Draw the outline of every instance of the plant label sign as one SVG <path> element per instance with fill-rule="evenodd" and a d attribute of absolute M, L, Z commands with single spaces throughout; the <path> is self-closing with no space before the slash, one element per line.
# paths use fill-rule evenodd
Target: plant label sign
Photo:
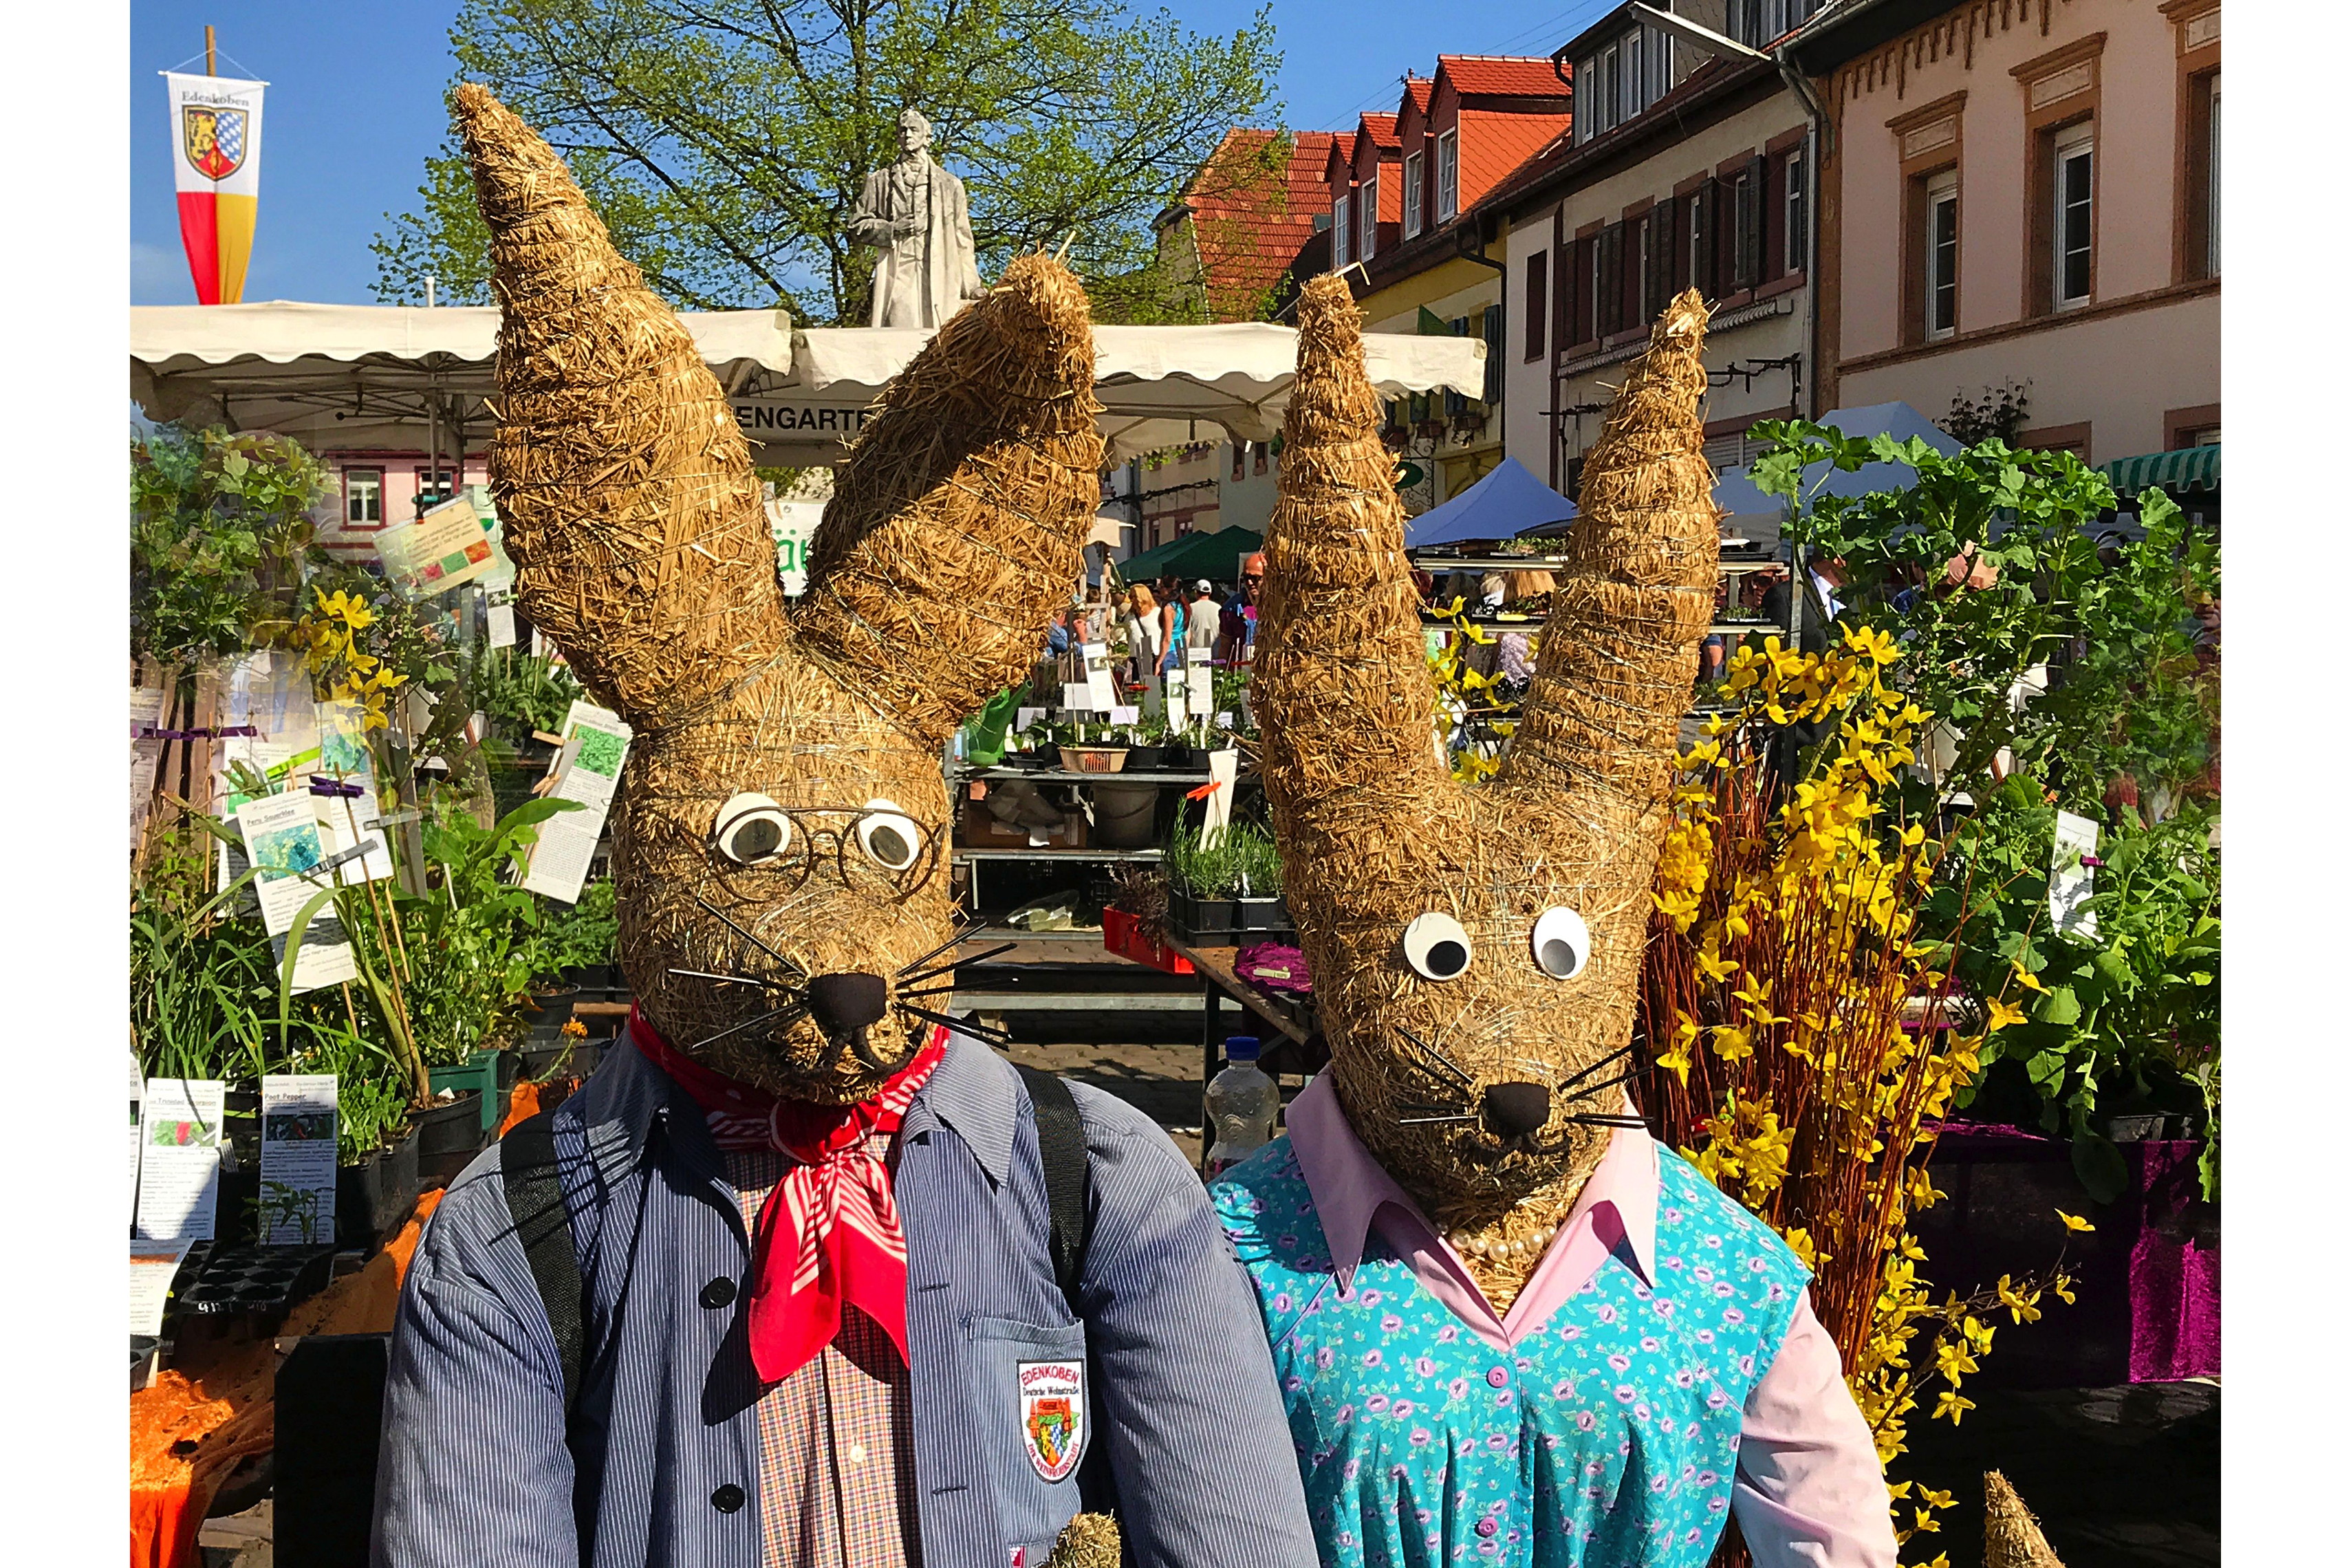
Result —
<path fill-rule="evenodd" d="M 1138 706 L 1113 706 L 1109 711 L 1109 722 L 1113 725 L 1133 726 L 1140 722 L 1141 711 Z"/>
<path fill-rule="evenodd" d="M 1090 711 L 1106 711 L 1113 708 L 1116 695 L 1112 680 L 1106 644 L 1100 642 L 1088 642 L 1082 647 Z"/>
<path fill-rule="evenodd" d="M 1063 710 L 1081 713 L 1094 710 L 1090 685 L 1084 682 L 1063 682 L 1061 688 L 1061 706 Z"/>
<path fill-rule="evenodd" d="M 141 1105 L 144 1096 L 143 1076 L 135 1051 L 130 1053 L 130 1196 L 132 1221 L 136 1224 L 136 1208 L 141 1144 Z"/>
<path fill-rule="evenodd" d="M 575 698 L 560 731 L 563 748 L 550 798 L 578 801 L 584 809 L 559 813 L 538 825 L 525 889 L 566 903 L 577 903 L 587 877 L 595 849 L 613 799 L 633 731 L 617 714 Z"/>
<path fill-rule="evenodd" d="M 2095 858 L 2100 828 L 2095 821 L 2061 810 L 2056 819 L 2050 879 L 2050 909 L 2053 926 L 2060 935 L 2093 943 L 2096 940 L 2095 916 L 2087 904 L 2094 890 L 2094 868 L 2085 863 L 2085 857 Z"/>
<path fill-rule="evenodd" d="M 479 512 L 470 497 L 463 493 L 431 509 L 413 522 L 383 528 L 374 537 L 377 551 L 388 577 L 409 600 L 436 596 L 486 574 L 494 566 L 492 545 Z"/>
<path fill-rule="evenodd" d="M 187 1239 L 162 1240 L 133 1239 L 130 1243 L 131 1301 L 130 1333 L 134 1336 L 159 1336 L 172 1285 L 193 1243 Z"/>
<path fill-rule="evenodd" d="M 1012 727 L 1016 731 L 1024 732 L 1029 729 L 1043 719 L 1047 710 L 1042 707 L 1024 707 L 1017 708 L 1015 723 Z"/>
<path fill-rule="evenodd" d="M 135 1212 L 135 1234 L 144 1240 L 209 1240 L 214 1236 L 225 1085 L 220 1081 L 155 1079 L 147 1081 L 142 1103 L 141 1183 Z"/>
<path fill-rule="evenodd" d="M 260 1187 L 264 1245 L 319 1245 L 334 1240 L 338 1134 L 338 1082 L 335 1075 L 271 1075 L 262 1078 Z"/>
<path fill-rule="evenodd" d="M 1190 716 L 1196 721 L 1207 719 L 1215 709 L 1214 683 L 1208 659 L 1209 649 L 1188 645 L 1186 649 L 1187 702 Z"/>
<path fill-rule="evenodd" d="M 319 830 L 312 796 L 306 791 L 251 799 L 237 808 L 236 820 L 254 873 L 253 886 L 268 936 L 278 939 L 279 959 L 283 960 L 283 942 L 313 900 L 332 883 L 318 874 L 329 853 Z M 301 930 L 291 989 L 302 992 L 349 980 L 358 974 L 348 936 L 329 902 L 313 911 Z"/>

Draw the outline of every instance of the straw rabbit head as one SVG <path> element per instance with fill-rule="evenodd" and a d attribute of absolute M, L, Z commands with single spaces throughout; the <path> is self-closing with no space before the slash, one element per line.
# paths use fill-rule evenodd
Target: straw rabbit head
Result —
<path fill-rule="evenodd" d="M 1498 776 L 1476 789 L 1453 779 L 1434 741 L 1435 702 L 1393 476 L 1348 289 L 1327 277 L 1310 284 L 1299 306 L 1300 368 L 1288 414 L 1251 699 L 1266 731 L 1264 775 L 1340 1098 L 1365 1146 L 1446 1226 L 1485 1227 L 1538 1194 L 1564 1207 L 1624 1112 L 1623 1082 L 1677 722 L 1690 696 L 1695 646 L 1709 620 L 1718 545 L 1711 472 L 1700 453 L 1704 306 L 1693 291 L 1669 304 L 1587 460 L 1582 500 L 1520 723 Z"/>
<path fill-rule="evenodd" d="M 453 101 L 492 242 L 495 291 L 503 308 L 491 477 L 524 612 L 563 648 L 588 691 L 633 727 L 612 831 L 623 968 L 649 1021 L 669 1040 L 719 1071 L 801 1100 L 862 1099 L 917 1051 L 946 999 L 958 931 L 949 888 L 950 816 L 939 752 L 959 721 L 1029 667 L 1055 601 L 1066 598 L 1099 496 L 1091 332 L 1082 289 L 1066 270 L 1041 256 L 1017 259 L 998 286 L 940 329 L 864 427 L 810 547 L 807 598 L 788 613 L 758 484 L 729 404 L 682 324 L 617 252 L 557 155 L 482 87 L 461 86 Z"/>

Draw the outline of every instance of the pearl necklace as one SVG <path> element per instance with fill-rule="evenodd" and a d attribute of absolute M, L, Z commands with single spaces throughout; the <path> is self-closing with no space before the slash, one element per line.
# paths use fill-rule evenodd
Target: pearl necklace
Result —
<path fill-rule="evenodd" d="M 1561 1228 L 1556 1223 L 1538 1228 L 1528 1237 L 1516 1239 L 1489 1239 L 1482 1235 L 1466 1231 L 1457 1232 L 1447 1238 L 1454 1249 L 1462 1255 L 1480 1258 L 1498 1262 L 1541 1257 Z"/>

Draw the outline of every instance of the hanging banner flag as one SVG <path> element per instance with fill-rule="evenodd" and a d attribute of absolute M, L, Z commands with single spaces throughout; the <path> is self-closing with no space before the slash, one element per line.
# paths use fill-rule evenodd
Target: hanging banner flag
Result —
<path fill-rule="evenodd" d="M 240 303 L 256 226 L 264 82 L 166 72 L 171 111 L 175 184 L 183 236 L 199 304 Z"/>

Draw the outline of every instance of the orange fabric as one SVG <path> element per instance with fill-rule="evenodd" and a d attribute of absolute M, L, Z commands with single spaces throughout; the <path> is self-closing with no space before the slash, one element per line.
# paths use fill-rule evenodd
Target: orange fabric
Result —
<path fill-rule="evenodd" d="M 274 1383 L 277 1361 L 272 1339 L 196 1346 L 175 1366 L 131 1396 L 131 1568 L 194 1568 L 200 1560 L 194 1539 L 220 1485 L 243 1458 L 269 1449 L 274 1439 Z M 387 1333 L 392 1327 L 400 1288 L 426 1220 L 444 1195 L 436 1189 L 422 1196 L 411 1218 L 375 1258 L 289 1312 L 281 1335 Z"/>
<path fill-rule="evenodd" d="M 515 1125 L 537 1113 L 541 1107 L 539 1085 L 527 1081 L 518 1081 L 512 1089 L 507 1113 L 496 1130 L 496 1134 L 501 1137 Z"/>

